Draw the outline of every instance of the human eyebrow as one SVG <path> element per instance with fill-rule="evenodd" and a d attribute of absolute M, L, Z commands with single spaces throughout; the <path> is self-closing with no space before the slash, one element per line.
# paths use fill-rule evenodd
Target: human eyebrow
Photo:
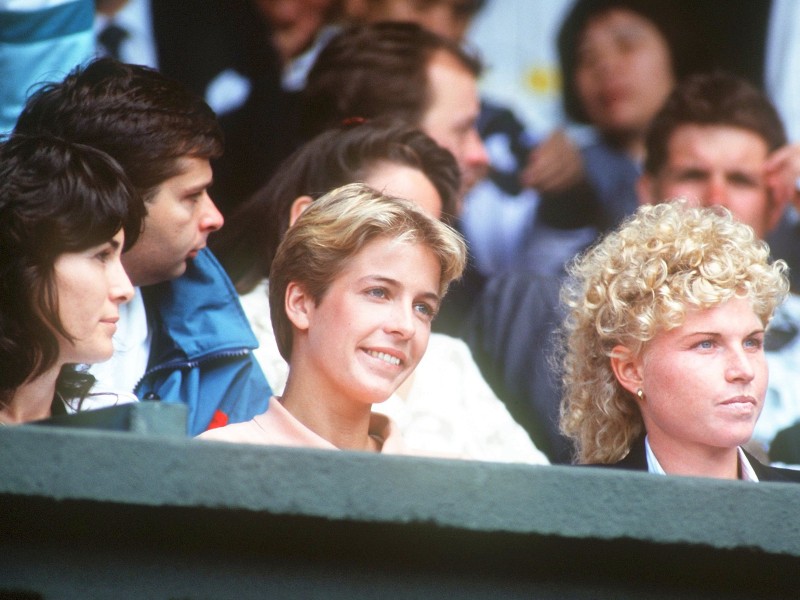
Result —
<path fill-rule="evenodd" d="M 420 295 L 421 298 L 426 300 L 430 302 L 438 309 L 441 302 L 441 298 L 438 293 L 430 292 L 425 292 Z"/>
<path fill-rule="evenodd" d="M 388 287 L 397 288 L 403 287 L 402 283 L 399 281 L 390 277 L 375 274 L 373 275 L 367 275 L 359 280 L 364 284 L 372 284 L 370 283 L 382 284 Z M 441 298 L 438 293 L 432 292 L 422 292 L 418 297 L 435 303 L 437 307 L 441 302 Z"/>
<path fill-rule="evenodd" d="M 681 167 L 675 168 L 672 172 L 673 177 L 681 180 L 706 178 L 709 174 L 708 170 L 704 168 L 696 166 L 687 166 L 685 167 Z"/>
<path fill-rule="evenodd" d="M 399 281 L 389 277 L 381 275 L 375 274 L 369 274 L 371 275 L 366 275 L 360 278 L 358 282 L 365 283 L 381 283 L 387 285 L 396 286 L 400 285 Z"/>
<path fill-rule="evenodd" d="M 199 194 L 204 192 L 208 190 L 213 184 L 213 179 L 189 187 L 184 190 L 184 194 L 187 196 L 191 196 Z"/>
<path fill-rule="evenodd" d="M 685 334 L 682 338 L 684 341 L 693 341 L 698 338 L 713 339 L 720 339 L 726 337 L 722 332 L 714 331 L 695 331 Z M 759 328 L 742 335 L 743 340 L 744 339 L 765 334 L 765 328 Z"/>
<path fill-rule="evenodd" d="M 753 185 L 758 185 L 761 178 L 759 173 L 749 172 L 741 170 L 735 170 L 727 173 L 727 179 L 733 183 Z"/>

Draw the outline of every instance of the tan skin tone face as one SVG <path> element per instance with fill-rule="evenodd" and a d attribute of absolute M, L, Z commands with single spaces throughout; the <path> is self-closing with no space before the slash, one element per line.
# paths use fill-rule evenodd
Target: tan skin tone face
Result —
<path fill-rule="evenodd" d="M 148 213 L 145 220 L 144 229 L 136 243 L 123 257 L 123 264 L 135 286 L 150 285 L 175 278 L 185 273 L 187 262 L 197 256 L 198 252 L 205 247 L 208 235 L 222 226 L 224 219 L 207 192 L 213 180 L 211 166 L 207 159 L 186 157 L 179 159 L 180 173 L 161 184 L 153 199 L 146 203 Z"/>
<path fill-rule="evenodd" d="M 438 52 L 431 60 L 428 69 L 428 78 L 431 91 L 431 102 L 419 125 L 434 140 L 453 154 L 462 172 L 462 192 L 466 192 L 485 176 L 488 166 L 488 155 L 477 131 L 476 124 L 479 112 L 479 99 L 476 79 L 457 59 L 445 52 Z"/>
<path fill-rule="evenodd" d="M 129 301 L 133 295 L 133 288 L 122 266 L 120 258 L 124 235 L 121 230 L 108 242 L 81 251 L 61 254 L 54 263 L 54 270 L 58 301 L 58 311 L 60 320 L 65 329 L 74 339 L 70 341 L 57 333 L 60 348 L 59 363 L 94 363 L 109 359 L 113 353 L 112 337 L 116 330 L 116 323 L 119 318 L 119 305 Z"/>
<path fill-rule="evenodd" d="M 382 160 L 372 164 L 366 169 L 367 173 L 363 182 L 384 193 L 412 201 L 434 218 L 441 219 L 442 207 L 441 197 L 433 184 L 421 170 L 402 164 Z M 290 213 L 290 225 L 295 223 L 304 210 L 313 203 L 313 198 L 309 196 L 301 196 L 294 201 Z M 397 393 L 403 397 L 407 395 L 412 384 L 414 376 L 413 371 L 398 388 Z"/>
<path fill-rule="evenodd" d="M 636 398 L 641 388 L 644 397 L 637 401 L 643 417 L 651 448 L 666 471 L 686 474 L 705 464 L 728 469 L 716 476 L 737 477 L 737 447 L 749 440 L 765 399 L 768 373 L 763 344 L 764 325 L 755 313 L 748 298 L 733 298 L 714 308 L 689 310 L 682 325 L 659 333 L 648 343 L 640 356 L 633 355 L 623 346 L 615 347 L 616 358 L 612 358 L 612 367 L 620 383 Z"/>
<path fill-rule="evenodd" d="M 287 292 L 287 313 L 299 332 L 295 334 L 293 348 L 304 353 L 303 364 L 314 364 L 314 378 L 324 381 L 325 389 L 337 390 L 339 396 L 369 405 L 386 400 L 418 364 L 426 348 L 432 320 L 438 308 L 439 262 L 426 246 L 401 242 L 387 238 L 379 238 L 369 243 L 349 261 L 343 271 L 336 277 L 318 305 L 294 285 Z M 295 349 L 291 363 L 295 369 Z"/>

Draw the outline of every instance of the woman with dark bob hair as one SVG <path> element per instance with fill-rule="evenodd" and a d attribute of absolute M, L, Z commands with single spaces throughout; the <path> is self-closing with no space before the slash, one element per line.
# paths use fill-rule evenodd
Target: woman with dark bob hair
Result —
<path fill-rule="evenodd" d="M 145 213 L 143 203 L 116 162 L 100 150 L 50 137 L 17 135 L 0 145 L 0 366 L 0 424 L 20 423 L 45 418 L 77 407 L 92 386 L 93 378 L 76 366 L 107 360 L 113 354 L 112 337 L 115 331 L 119 304 L 129 301 L 134 291 L 120 261 L 120 254 L 137 240 Z"/>
<path fill-rule="evenodd" d="M 800 481 L 800 473 L 763 465 L 741 448 L 749 440 L 764 403 L 768 379 L 763 336 L 774 311 L 789 291 L 784 261 L 770 261 L 768 245 L 758 239 L 752 228 L 735 220 L 726 208 L 693 208 L 679 201 L 643 207 L 573 264 L 562 296 L 570 310 L 565 325 L 561 429 L 576 443 L 578 462 L 665 474 L 749 480 Z"/>

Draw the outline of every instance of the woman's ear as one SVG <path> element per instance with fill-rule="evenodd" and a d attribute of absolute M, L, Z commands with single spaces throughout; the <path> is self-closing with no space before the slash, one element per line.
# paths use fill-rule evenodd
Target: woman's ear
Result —
<path fill-rule="evenodd" d="M 622 345 L 618 345 L 613 348 L 610 360 L 611 367 L 616 378 L 621 386 L 637 397 L 637 392 L 641 389 L 643 382 L 642 363 L 640 358 L 636 356 L 626 347 Z"/>
<path fill-rule="evenodd" d="M 653 177 L 647 173 L 643 173 L 636 182 L 636 188 L 638 203 L 640 205 L 657 204 L 660 200 L 656 197 L 655 184 Z"/>
<path fill-rule="evenodd" d="M 295 199 L 290 207 L 289 226 L 292 226 L 300 216 L 314 201 L 312 197 L 307 195 L 303 195 Z"/>
<path fill-rule="evenodd" d="M 285 310 L 287 317 L 294 327 L 301 331 L 308 330 L 311 318 L 311 312 L 316 304 L 301 284 L 293 281 L 287 285 L 285 297 Z"/>

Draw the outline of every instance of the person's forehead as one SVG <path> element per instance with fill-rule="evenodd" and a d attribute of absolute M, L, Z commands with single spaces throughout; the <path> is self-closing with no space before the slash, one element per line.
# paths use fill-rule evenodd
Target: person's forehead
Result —
<path fill-rule="evenodd" d="M 440 98 L 449 98 L 453 94 L 458 94 L 460 98 L 459 105 L 471 107 L 479 102 L 476 76 L 458 58 L 447 51 L 440 50 L 433 53 L 427 64 L 426 75 L 431 103 Z"/>
<path fill-rule="evenodd" d="M 687 148 L 691 148 L 695 153 L 703 153 L 713 157 L 717 151 L 736 149 L 748 151 L 748 155 L 766 159 L 768 152 L 767 140 L 757 132 L 746 128 L 725 124 L 684 123 L 674 128 L 667 141 L 667 157 L 670 161 L 683 158 Z"/>

